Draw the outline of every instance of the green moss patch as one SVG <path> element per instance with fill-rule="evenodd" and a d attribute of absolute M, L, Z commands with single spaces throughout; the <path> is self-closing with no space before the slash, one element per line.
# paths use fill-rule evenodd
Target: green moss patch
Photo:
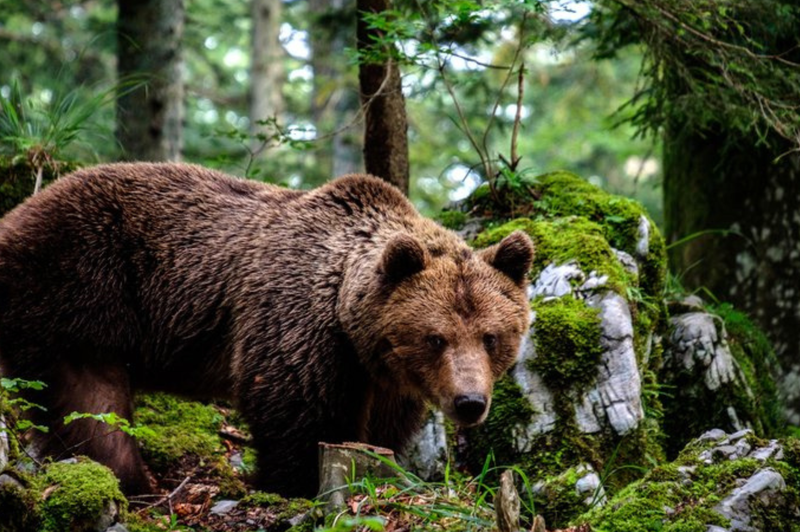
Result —
<path fill-rule="evenodd" d="M 24 158 L 0 156 L 0 216 L 4 215 L 33 193 L 35 181 L 35 170 Z M 76 164 L 71 162 L 55 161 L 51 164 L 44 165 L 43 174 L 43 185 L 45 186 L 61 175 L 64 175 L 78 168 Z"/>
<path fill-rule="evenodd" d="M 530 204 L 528 208 L 515 210 L 525 214 L 527 220 L 553 224 L 553 227 L 541 226 L 537 230 L 530 226 L 528 232 L 538 244 L 536 270 L 551 262 L 559 264 L 575 258 L 586 272 L 593 271 L 609 275 L 612 284 L 618 289 L 629 281 L 611 251 L 612 247 L 636 256 L 640 224 L 643 216 L 650 224 L 647 257 L 639 257 L 639 284 L 646 295 L 660 296 L 663 291 L 667 259 L 664 239 L 642 206 L 634 200 L 610 194 L 569 172 L 558 171 L 527 179 L 525 200 Z M 492 199 L 487 186 L 478 188 L 467 203 L 488 213 L 497 211 L 484 204 Z M 492 234 L 494 230 L 490 230 L 476 238 L 476 245 L 482 246 L 499 241 L 498 236 L 507 230 Z M 509 223 L 521 224 L 517 219 Z"/>
<path fill-rule="evenodd" d="M 534 498 L 534 502 L 538 511 L 545 518 L 545 522 L 552 527 L 560 527 L 586 511 L 588 507 L 585 500 L 588 496 L 579 494 L 576 488 L 576 484 L 580 477 L 577 467 L 571 467 L 557 476 L 551 476 L 544 479 L 540 488 Z"/>
<path fill-rule="evenodd" d="M 97 519 L 109 506 L 115 505 L 119 512 L 124 512 L 127 507 L 127 502 L 119 489 L 118 481 L 112 472 L 106 467 L 83 458 L 76 463 L 64 463 L 60 462 L 48 464 L 43 473 L 35 478 L 34 486 L 41 495 L 38 511 L 40 515 L 40 532 L 62 532 L 68 530 L 91 530 Z"/>
<path fill-rule="evenodd" d="M 654 468 L 642 479 L 629 485 L 615 496 L 603 508 L 597 508 L 574 520 L 575 523 L 590 523 L 594 532 L 638 532 L 644 530 L 679 532 L 705 532 L 708 525 L 729 526 L 728 521 L 712 509 L 745 479 L 765 467 L 773 468 L 783 476 L 787 487 L 773 508 L 767 509 L 754 500 L 752 526 L 759 530 L 782 530 L 797 532 L 800 528 L 792 509 L 798 507 L 800 484 L 796 451 L 800 446 L 796 440 L 787 440 L 784 445 L 785 458 L 781 460 L 768 459 L 766 463 L 750 458 L 731 460 L 724 459 L 712 464 L 701 463 L 698 458 L 701 452 L 712 447 L 713 443 L 695 441 L 684 449 L 674 462 Z M 753 447 L 765 446 L 767 442 L 751 435 L 746 438 Z"/>
<path fill-rule="evenodd" d="M 137 423 L 152 429 L 152 434 L 146 434 L 139 438 L 144 458 L 150 467 L 159 472 L 163 472 L 188 455 L 193 455 L 201 460 L 214 460 L 225 450 L 218 434 L 224 417 L 214 406 L 183 400 L 164 394 L 138 396 L 135 416 Z"/>
<path fill-rule="evenodd" d="M 491 409 L 485 422 L 480 426 L 468 429 L 461 429 L 466 432 L 470 445 L 466 452 L 460 459 L 465 462 L 472 471 L 480 471 L 486 460 L 487 456 L 494 456 L 496 463 L 507 465 L 515 463 L 519 457 L 516 449 L 514 431 L 529 424 L 535 413 L 528 400 L 524 397 L 520 388 L 509 375 L 504 375 L 495 384 Z"/>
<path fill-rule="evenodd" d="M 467 218 L 467 214 L 461 211 L 447 210 L 441 212 L 436 218 L 441 225 L 452 230 L 459 230 L 466 224 Z"/>
<path fill-rule="evenodd" d="M 598 310 L 587 306 L 584 301 L 567 296 L 555 300 L 535 302 L 533 306 L 536 315 L 533 336 L 537 357 L 529 361 L 530 370 L 539 373 L 545 380 L 550 388 L 561 390 L 572 388 L 582 390 L 592 383 L 602 353 L 600 319 Z"/>
<path fill-rule="evenodd" d="M 535 221 L 525 218 L 516 219 L 489 229 L 478 235 L 473 243 L 477 247 L 485 247 L 498 242 L 515 230 L 525 231 L 533 239 L 535 246 L 535 255 L 531 273 L 532 278 L 536 276 L 547 266 L 551 264 L 557 265 L 575 260 L 582 270 L 588 273 L 593 271 L 600 275 L 608 276 L 607 287 L 624 294 L 624 287 L 634 282 L 633 277 L 623 268 L 605 237 L 601 226 L 580 217 L 566 217 L 547 221 Z"/>

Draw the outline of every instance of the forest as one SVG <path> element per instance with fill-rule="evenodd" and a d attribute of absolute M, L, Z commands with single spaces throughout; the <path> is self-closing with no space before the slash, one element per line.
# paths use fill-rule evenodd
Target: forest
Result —
<path fill-rule="evenodd" d="M 320 470 L 302 471 L 320 487 L 311 499 L 258 490 L 256 448 L 260 438 L 234 400 L 203 400 L 151 392 L 137 394 L 131 410 L 87 409 L 57 420 L 61 429 L 92 423 L 98 438 L 132 438 L 145 463 L 152 493 L 128 494 L 108 468 L 74 450 L 45 457 L 33 443 L 53 429 L 39 423 L 54 384 L 8 373 L 2 357 L 16 346 L 0 332 L 0 531 L 347 531 L 464 530 L 606 532 L 645 531 L 800 531 L 800 128 L 800 6 L 793 0 L 232 0 L 0 0 L 0 217 L 0 329 L 10 300 L 4 242 L 16 239 L 13 214 L 76 170 L 110 162 L 189 162 L 283 190 L 313 191 L 346 174 L 370 173 L 400 190 L 420 213 L 455 233 L 475 250 L 500 249 L 523 233 L 534 245 L 526 298 L 532 321 L 512 366 L 495 381 L 488 417 L 476 426 L 460 426 L 436 408 L 426 409 L 424 425 L 402 450 L 320 441 Z M 30 261 L 30 279 L 49 279 L 64 261 Z M 32 289 L 30 308 L 59 298 Z M 79 307 L 57 309 L 65 317 Z"/>

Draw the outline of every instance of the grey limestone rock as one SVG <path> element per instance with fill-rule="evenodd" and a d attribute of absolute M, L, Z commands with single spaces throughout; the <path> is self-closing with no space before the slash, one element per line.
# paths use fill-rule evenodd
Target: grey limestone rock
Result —
<path fill-rule="evenodd" d="M 611 291 L 595 295 L 586 300 L 589 305 L 600 309 L 602 337 L 601 341 L 604 351 L 597 369 L 597 376 L 595 385 L 585 393 L 576 407 L 576 418 L 582 431 L 588 433 L 598 432 L 605 426 L 610 425 L 617 434 L 624 435 L 636 428 L 644 416 L 641 400 L 641 381 L 633 344 L 633 328 L 631 315 L 627 302 L 619 295 Z"/>
<path fill-rule="evenodd" d="M 98 532 L 104 532 L 116 522 L 120 513 L 119 508 L 115 502 L 109 501 L 102 512 L 97 519 L 92 527 L 92 530 Z"/>
<path fill-rule="evenodd" d="M 585 275 L 574 260 L 561 265 L 548 265 L 534 282 L 530 297 L 577 297 L 586 300 L 587 305 L 600 309 L 603 354 L 597 368 L 595 383 L 575 401 L 575 415 L 581 432 L 594 433 L 609 428 L 622 436 L 638 426 L 644 415 L 641 400 L 641 381 L 633 344 L 633 322 L 627 301 L 614 292 L 602 288 L 608 279 L 593 272 Z M 523 341 L 519 362 L 512 371 L 512 376 L 536 413 L 528 426 L 515 428 L 517 448 L 519 452 L 528 452 L 535 436 L 554 430 L 556 419 L 553 395 L 540 375 L 530 370 L 526 362 L 536 357 L 535 346 L 529 337 Z"/>
<path fill-rule="evenodd" d="M 210 510 L 210 514 L 220 515 L 224 515 L 229 513 L 239 505 L 239 501 L 233 500 L 220 500 L 214 504 L 214 505 Z"/>
<path fill-rule="evenodd" d="M 736 364 L 724 335 L 718 334 L 718 326 L 719 318 L 706 312 L 691 312 L 671 318 L 672 333 L 670 337 L 670 350 L 675 360 L 681 363 L 686 370 L 691 371 L 696 370 L 702 372 L 705 384 L 709 390 L 716 390 L 722 385 L 733 381 L 736 377 Z"/>
<path fill-rule="evenodd" d="M 736 488 L 713 509 L 731 521 L 729 531 L 734 532 L 760 532 L 758 528 L 751 526 L 753 505 L 757 502 L 763 506 L 771 506 L 774 498 L 782 491 L 786 489 L 786 485 L 782 476 L 772 468 L 765 468 L 758 471 L 745 481 L 742 486 Z"/>
<path fill-rule="evenodd" d="M 588 508 L 597 505 L 603 506 L 607 501 L 606 493 L 600 478 L 596 471 L 588 464 L 583 464 L 577 468 L 578 475 L 583 475 L 576 481 L 575 488 L 577 494 L 584 497 L 583 502 Z"/>
<path fill-rule="evenodd" d="M 423 427 L 417 434 L 402 455 L 397 458 L 399 462 L 424 480 L 433 480 L 442 476 L 448 460 L 448 449 L 444 415 L 439 410 L 432 411 Z"/>
<path fill-rule="evenodd" d="M 0 416 L 0 471 L 2 471 L 8 463 L 9 459 L 9 450 L 10 450 L 8 438 L 8 433 L 6 423 L 1 413 Z"/>
<path fill-rule="evenodd" d="M 637 237 L 636 252 L 639 257 L 646 258 L 650 251 L 649 244 L 650 238 L 650 234 L 652 230 L 650 222 L 645 215 L 641 215 L 637 233 Z"/>
<path fill-rule="evenodd" d="M 15 478 L 8 474 L 2 474 L 0 477 L 0 489 L 1 489 L 7 486 L 13 488 L 24 489 L 23 485 Z"/>

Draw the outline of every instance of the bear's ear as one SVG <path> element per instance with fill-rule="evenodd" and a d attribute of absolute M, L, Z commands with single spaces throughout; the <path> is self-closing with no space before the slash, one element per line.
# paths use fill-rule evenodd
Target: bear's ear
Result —
<path fill-rule="evenodd" d="M 482 251 L 481 256 L 487 263 L 509 277 L 519 286 L 523 286 L 532 264 L 534 253 L 534 244 L 526 233 L 518 230 L 505 237 L 501 242 Z"/>
<path fill-rule="evenodd" d="M 428 261 L 427 254 L 425 250 L 419 242 L 412 236 L 405 234 L 399 234 L 391 239 L 386 245 L 383 252 L 381 263 L 381 269 L 387 280 L 392 283 L 396 283 L 408 277 L 425 269 Z"/>

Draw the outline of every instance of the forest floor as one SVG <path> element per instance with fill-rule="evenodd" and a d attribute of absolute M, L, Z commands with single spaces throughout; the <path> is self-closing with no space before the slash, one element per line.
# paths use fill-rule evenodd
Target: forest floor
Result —
<path fill-rule="evenodd" d="M 497 530 L 493 501 L 496 490 L 482 476 L 477 478 L 453 470 L 442 482 L 425 482 L 398 467 L 398 478 L 386 480 L 353 479 L 345 506 L 337 512 L 325 514 L 323 502 L 300 499 L 285 499 L 275 494 L 256 491 L 248 480 L 248 473 L 253 471 L 252 451 L 247 444 L 249 438 L 236 412 L 223 406 L 191 404 L 161 397 L 147 401 L 139 410 L 140 417 L 147 419 L 157 435 L 144 441 L 144 454 L 161 467 L 151 467 L 152 482 L 157 486 L 156 494 L 129 498 L 130 519 L 126 520 L 126 528 L 131 532 L 181 531 L 186 532 L 234 532 L 369 531 L 402 532 L 414 530 L 448 531 Z M 186 424 L 168 435 L 158 429 L 163 416 L 163 424 L 171 424 L 176 415 Z M 199 436 L 208 437 L 213 444 L 200 453 Z M 563 532 L 588 532 L 588 527 L 576 527 Z"/>

